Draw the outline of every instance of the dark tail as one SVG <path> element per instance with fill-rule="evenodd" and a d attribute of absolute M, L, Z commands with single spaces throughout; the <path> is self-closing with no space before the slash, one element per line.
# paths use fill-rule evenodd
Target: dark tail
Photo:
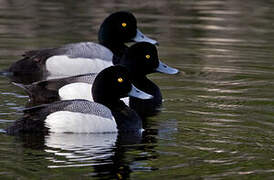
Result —
<path fill-rule="evenodd" d="M 30 133 L 47 132 L 47 128 L 44 125 L 44 119 L 46 118 L 47 114 L 43 113 L 42 112 L 41 110 L 49 105 L 45 104 L 42 104 L 44 105 L 41 105 L 29 108 L 26 108 L 22 110 L 24 113 L 23 117 L 22 117 L 14 122 L 14 123 L 5 129 L 4 132 L 10 135 L 16 135 L 22 133 L 28 132 Z"/>
<path fill-rule="evenodd" d="M 13 84 L 18 87 L 22 88 L 28 95 L 30 98 L 32 94 L 31 91 L 31 85 L 26 85 L 19 83 L 12 82 L 12 84 Z"/>
<path fill-rule="evenodd" d="M 16 121 L 10 126 L 5 129 L 5 133 L 9 134 L 10 135 L 18 135 L 22 133 L 32 133 L 42 131 L 43 133 L 43 121 L 41 121 L 37 120 L 37 121 L 25 118 L 26 117 L 22 117 L 22 118 Z"/>
<path fill-rule="evenodd" d="M 11 125 L 4 130 L 5 132 L 6 133 L 10 135 L 15 135 L 22 131 L 24 128 L 24 120 L 23 118 L 21 119 L 16 121 Z"/>

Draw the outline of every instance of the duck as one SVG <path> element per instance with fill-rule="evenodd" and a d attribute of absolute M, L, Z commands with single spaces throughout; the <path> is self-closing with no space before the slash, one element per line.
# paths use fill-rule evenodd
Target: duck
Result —
<path fill-rule="evenodd" d="M 136 88 L 141 87 L 142 90 L 154 96 L 149 100 L 138 101 L 137 99 L 133 98 L 129 98 L 123 99 L 125 103 L 131 107 L 143 116 L 151 116 L 157 113 L 162 104 L 162 95 L 159 87 L 146 77 L 146 75 L 157 72 L 168 74 L 175 74 L 179 72 L 177 69 L 170 67 L 159 60 L 156 46 L 150 43 L 145 42 L 141 42 L 133 45 L 128 48 L 125 52 L 120 61 L 120 65 L 125 66 L 129 71 L 131 75 L 133 83 L 136 84 Z M 36 82 L 29 85 L 26 85 L 15 83 L 14 84 L 24 89 L 29 96 L 31 104 L 35 104 L 48 103 L 60 100 L 79 99 L 84 99 L 88 100 L 93 101 L 91 90 L 93 82 L 97 74 L 95 72 L 86 74 L 63 78 L 47 80 Z"/>
<path fill-rule="evenodd" d="M 98 36 L 99 43 L 89 42 L 83 42 L 67 44 L 60 47 L 28 51 L 23 54 L 23 58 L 14 63 L 9 67 L 8 71 L 11 75 L 16 77 L 21 76 L 33 76 L 40 77 L 34 80 L 41 80 L 47 78 L 54 78 L 60 76 L 70 76 L 88 73 L 98 73 L 103 69 L 118 63 L 120 58 L 128 47 L 124 44 L 128 42 L 149 42 L 156 45 L 158 42 L 144 35 L 137 27 L 137 21 L 134 15 L 127 11 L 118 11 L 105 18 L 99 29 Z"/>
<path fill-rule="evenodd" d="M 125 67 L 118 65 L 107 68 L 101 71 L 95 78 L 92 88 L 92 93 L 94 102 L 80 99 L 72 100 L 59 101 L 49 104 L 45 104 L 24 109 L 24 114 L 22 118 L 14 122 L 15 123 L 6 129 L 7 134 L 15 135 L 22 133 L 82 133 L 108 133 L 125 132 L 142 131 L 142 121 L 136 112 L 124 104 L 120 99 L 127 96 L 132 96 L 144 99 L 150 99 L 152 96 L 138 89 L 132 84 L 130 75 L 128 71 Z"/>

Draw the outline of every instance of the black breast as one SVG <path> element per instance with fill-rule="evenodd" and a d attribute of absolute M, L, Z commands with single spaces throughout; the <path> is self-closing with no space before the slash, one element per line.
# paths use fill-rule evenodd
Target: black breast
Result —
<path fill-rule="evenodd" d="M 133 110 L 127 106 L 124 106 L 122 109 L 118 110 L 112 110 L 112 113 L 114 117 L 117 124 L 117 127 L 120 132 L 127 132 L 140 131 L 138 130 L 142 129 L 142 121 L 139 115 Z"/>

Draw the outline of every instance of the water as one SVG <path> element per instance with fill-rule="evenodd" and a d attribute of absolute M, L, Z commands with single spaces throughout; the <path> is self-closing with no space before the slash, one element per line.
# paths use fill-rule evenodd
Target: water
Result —
<path fill-rule="evenodd" d="M 19 1 L 1 0 L 0 5 L 0 69 L 6 68 L 26 50 L 57 46 L 67 43 L 83 41 L 97 41 L 97 33 L 100 23 L 109 13 L 119 10 L 129 10 L 136 15 L 140 28 L 144 33 L 160 42 L 159 56 L 163 62 L 180 69 L 182 73 L 174 76 L 158 74 L 149 76 L 161 88 L 164 98 L 163 108 L 160 114 L 147 120 L 143 136 L 109 134 L 93 135 L 65 134 L 61 135 L 51 134 L 45 137 L 34 136 L 12 137 L 0 133 L 0 178 L 32 178 L 63 179 L 67 178 L 74 179 L 113 179 L 117 178 L 146 179 L 158 178 L 169 179 L 251 179 L 274 179 L 274 173 L 274 37 L 274 2 L 265 0 L 259 1 L 214 0 L 172 1 L 167 0 L 147 1 L 140 0 L 135 3 L 123 0 L 119 1 L 43 1 L 39 0 Z M 4 128 L 23 115 L 19 110 L 24 107 L 28 99 L 24 92 L 10 83 L 8 78 L 0 76 L 0 129 Z"/>

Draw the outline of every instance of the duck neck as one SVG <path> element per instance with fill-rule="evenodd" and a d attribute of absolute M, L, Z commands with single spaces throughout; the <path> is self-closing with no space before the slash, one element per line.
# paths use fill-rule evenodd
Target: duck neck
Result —
<path fill-rule="evenodd" d="M 111 111 L 111 112 L 115 119 L 117 126 L 117 127 L 120 132 L 131 131 L 140 131 L 138 130 L 142 129 L 142 121 L 138 114 L 133 110 L 127 106 L 126 106 L 124 102 L 120 100 L 114 100 L 112 101 L 104 101 L 98 102 L 108 107 Z"/>
<path fill-rule="evenodd" d="M 154 96 L 157 95 L 157 96 L 161 96 L 161 93 L 159 87 L 150 80 L 145 76 L 134 76 L 132 82 L 135 86 L 145 92 L 150 94 Z"/>
<path fill-rule="evenodd" d="M 114 65 L 118 64 L 121 58 L 124 53 L 128 48 L 124 43 L 117 43 L 105 41 L 100 41 L 100 44 L 106 47 L 111 50 L 114 55 L 113 58 L 113 63 Z"/>
<path fill-rule="evenodd" d="M 108 98 L 107 99 L 102 97 L 103 98 L 98 98 L 94 99 L 95 101 L 95 102 L 105 105 L 107 107 L 113 112 L 122 110 L 126 105 L 125 106 L 124 102 L 118 99 L 114 99 Z"/>

